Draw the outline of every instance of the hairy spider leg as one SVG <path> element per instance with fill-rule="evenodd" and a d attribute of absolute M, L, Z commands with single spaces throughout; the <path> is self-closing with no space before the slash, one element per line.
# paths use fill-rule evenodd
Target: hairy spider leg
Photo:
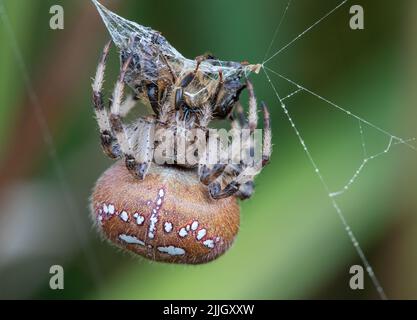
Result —
<path fill-rule="evenodd" d="M 270 114 L 265 103 L 262 102 L 262 107 L 264 126 L 262 140 L 263 144 L 262 149 L 262 163 L 259 165 L 249 165 L 242 163 L 239 165 L 228 164 L 220 175 L 208 185 L 209 192 L 212 198 L 217 199 L 225 198 L 235 194 L 242 199 L 246 199 L 250 197 L 254 190 L 254 178 L 269 161 L 272 148 L 271 137 Z M 247 84 L 249 95 L 249 112 L 247 121 L 244 118 L 243 109 L 239 103 L 237 106 L 237 119 L 234 124 L 236 127 L 250 129 L 252 133 L 257 125 L 258 120 L 257 113 L 257 105 L 256 98 L 253 91 L 253 87 L 249 80 Z M 223 189 L 221 188 L 222 182 L 225 178 L 231 178 L 231 180 Z M 250 141 L 243 145 L 243 149 L 253 148 Z"/>
<path fill-rule="evenodd" d="M 102 148 L 105 154 L 109 157 L 113 159 L 117 158 L 121 155 L 120 150 L 111 128 L 110 124 L 107 110 L 104 104 L 104 96 L 102 92 L 103 86 L 106 63 L 110 49 L 112 41 L 109 41 L 104 47 L 98 64 L 94 81 L 92 85 L 93 93 L 92 99 L 93 99 L 95 115 L 97 120 L 100 132 L 100 137 Z"/>
<path fill-rule="evenodd" d="M 253 85 L 248 79 L 246 83 L 249 95 L 249 108 L 248 121 L 249 129 L 250 129 L 252 133 L 255 129 L 257 125 L 258 119 L 257 108 L 257 104 L 256 97 L 254 92 Z"/>
<path fill-rule="evenodd" d="M 232 125 L 233 126 L 236 128 L 240 129 L 245 127 L 245 122 L 246 120 L 244 115 L 244 111 L 242 106 L 240 102 L 238 101 L 236 104 L 235 110 L 235 114 L 236 114 L 233 120 Z"/>
<path fill-rule="evenodd" d="M 120 145 L 118 144 L 113 131 L 112 131 L 109 119 L 108 111 L 105 107 L 104 100 L 104 96 L 102 92 L 103 87 L 106 64 L 112 41 L 110 40 L 104 47 L 101 55 L 92 87 L 93 89 L 93 101 L 96 118 L 99 127 L 101 144 L 104 152 L 109 158 L 114 159 L 119 158 L 121 155 Z M 120 107 L 120 116 L 124 118 L 136 104 L 138 99 L 135 95 L 129 95 Z"/>
<path fill-rule="evenodd" d="M 125 163 L 127 168 L 132 175 L 142 180 L 145 176 L 148 170 L 152 158 L 151 156 L 153 149 L 153 134 L 154 124 L 143 119 L 140 119 L 140 125 L 136 126 L 134 130 L 137 132 L 130 140 L 129 138 L 128 129 L 123 124 L 121 120 L 121 107 L 125 84 L 124 79 L 126 72 L 132 59 L 131 55 L 122 66 L 118 80 L 116 83 L 113 93 L 113 101 L 111 105 L 110 122 L 111 127 L 120 146 L 121 151 L 125 158 Z M 144 142 L 143 150 L 134 150 L 133 146 L 134 142 L 133 139 L 137 140 L 142 138 Z"/>

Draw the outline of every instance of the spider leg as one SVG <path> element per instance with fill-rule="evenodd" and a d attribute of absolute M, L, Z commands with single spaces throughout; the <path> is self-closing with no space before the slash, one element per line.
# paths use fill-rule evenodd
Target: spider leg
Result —
<path fill-rule="evenodd" d="M 149 152 L 136 152 L 133 148 L 133 141 L 129 140 L 128 129 L 123 124 L 121 120 L 122 114 L 121 110 L 123 93 L 124 93 L 124 77 L 131 61 L 131 57 L 129 57 L 122 66 L 118 81 L 116 83 L 113 94 L 113 101 L 111 105 L 110 122 L 111 128 L 120 146 L 121 151 L 124 155 L 127 169 L 132 173 L 132 175 L 140 179 L 144 178 L 148 170 L 150 161 L 148 160 Z M 145 146 L 146 150 L 149 150 L 149 146 L 151 143 L 149 137 L 146 141 Z M 139 126 L 141 133 L 137 136 L 143 136 L 143 126 Z M 150 132 L 151 130 L 145 127 L 145 132 Z M 139 158 L 136 156 L 138 155 L 142 156 Z M 138 146 L 141 145 L 139 140 Z M 150 124 L 148 127 L 152 127 Z"/>
<path fill-rule="evenodd" d="M 240 185 L 238 181 L 234 181 L 232 177 L 238 176 L 242 171 L 242 164 L 230 163 L 226 165 L 222 164 L 217 164 L 210 168 L 203 166 L 200 172 L 200 181 L 204 184 L 208 185 L 209 194 L 214 199 L 220 199 L 229 197 L 240 191 Z M 238 130 L 236 133 L 241 137 L 241 133 L 240 130 L 247 127 L 242 106 L 239 102 L 236 102 L 236 111 L 237 115 L 236 119 L 232 119 L 232 128 Z M 223 190 L 222 188 L 222 182 L 226 180 L 227 183 Z M 248 142 L 239 140 L 245 144 Z M 232 146 L 228 147 L 232 149 Z"/>
<path fill-rule="evenodd" d="M 254 178 L 269 161 L 272 149 L 271 138 L 270 115 L 266 104 L 262 102 L 262 107 L 264 127 L 262 139 L 262 159 L 261 163 L 233 165 L 229 164 L 217 178 L 209 184 L 209 192 L 212 198 L 217 199 L 225 198 L 234 195 L 243 200 L 248 198 L 254 193 Z M 249 93 L 249 110 L 248 121 L 246 121 L 241 105 L 238 102 L 236 108 L 237 119 L 233 120 L 232 126 L 239 129 L 249 129 L 252 133 L 257 126 L 258 119 L 257 112 L 257 105 L 255 96 L 253 92 L 253 87 L 249 81 L 247 85 Z M 248 150 L 254 148 L 252 139 L 242 140 L 241 150 Z M 223 181 L 228 182 L 223 190 L 221 187 Z"/>
<path fill-rule="evenodd" d="M 209 59 L 213 60 L 214 59 L 218 59 L 215 56 L 210 53 L 207 53 L 200 55 L 195 58 L 196 61 L 201 63 L 202 62 L 206 60 L 210 60 Z"/>
<path fill-rule="evenodd" d="M 158 85 L 152 82 L 146 84 L 146 93 L 150 104 L 152 109 L 155 113 L 155 114 L 159 114 L 159 100 L 158 98 L 159 94 L 159 90 Z"/>
<path fill-rule="evenodd" d="M 241 172 L 236 176 L 232 178 L 228 184 L 221 190 L 221 180 L 226 177 L 219 176 L 216 181 L 212 182 L 209 186 L 209 193 L 213 199 L 219 199 L 228 197 L 236 194 L 236 196 L 243 200 L 250 197 L 254 191 L 254 185 L 253 180 L 256 175 L 260 172 L 260 169 L 255 167 L 249 167 L 244 170 L 240 169 Z M 226 175 L 233 176 L 230 172 Z M 224 172 L 227 173 L 227 167 Z"/>
<path fill-rule="evenodd" d="M 144 178 L 148 170 L 150 165 L 153 158 L 154 151 L 155 133 L 155 123 L 154 118 L 150 117 L 144 118 L 139 118 L 134 128 L 129 128 L 129 137 L 130 135 L 129 144 L 133 152 L 131 153 L 129 157 L 126 157 L 126 164 L 130 172 L 136 177 L 140 179 Z"/>
<path fill-rule="evenodd" d="M 223 77 L 223 73 L 221 69 L 219 72 L 219 80 L 217 85 L 216 88 L 215 92 L 211 100 L 211 104 L 213 105 L 213 109 L 215 109 L 216 106 L 218 101 L 217 101 L 219 97 L 219 94 L 224 85 Z"/>
<path fill-rule="evenodd" d="M 272 137 L 270 121 L 270 114 L 267 106 L 263 101 L 262 103 L 262 109 L 264 117 L 263 121 L 264 125 L 263 136 L 263 140 L 262 161 L 262 165 L 263 167 L 269 163 L 270 158 L 272 151 Z"/>
<path fill-rule="evenodd" d="M 202 165 L 200 168 L 199 173 L 199 177 L 201 182 L 206 185 L 209 185 L 221 175 L 226 167 L 226 164 L 215 164 L 214 166 L 210 167 L 206 165 Z"/>
<path fill-rule="evenodd" d="M 224 189 L 221 189 L 221 185 L 219 181 L 217 180 L 213 182 L 208 186 L 208 187 L 210 195 L 213 199 L 221 199 L 229 197 L 233 195 L 239 190 L 239 186 L 233 181 L 227 185 Z"/>
<path fill-rule="evenodd" d="M 264 123 L 262 151 L 262 161 L 261 165 L 256 165 L 248 171 L 243 174 L 247 176 L 240 175 L 236 177 L 236 181 L 240 184 L 239 189 L 236 195 L 242 200 L 247 199 L 251 196 L 254 191 L 254 184 L 253 179 L 269 161 L 272 150 L 271 136 L 270 115 L 269 111 L 265 103 L 262 101 L 263 123 Z"/>
<path fill-rule="evenodd" d="M 177 77 L 174 72 L 171 66 L 171 65 L 165 55 L 160 53 L 160 55 L 162 58 L 162 59 L 166 65 L 172 78 L 173 83 L 175 83 L 177 81 Z"/>
<path fill-rule="evenodd" d="M 245 127 L 246 125 L 246 121 L 243 108 L 240 102 L 238 100 L 236 103 L 235 112 L 235 116 L 232 122 L 232 127 L 237 129 L 241 129 Z"/>
<path fill-rule="evenodd" d="M 247 86 L 246 84 L 242 84 L 235 90 L 231 92 L 230 91 L 223 94 L 221 98 L 217 98 L 217 103 L 213 105 L 213 114 L 215 118 L 220 119 L 224 119 L 228 117 L 239 100 L 240 96 L 243 91 Z M 226 87 L 226 83 L 223 83 L 222 87 L 224 88 Z"/>
<path fill-rule="evenodd" d="M 228 164 L 223 170 L 219 176 L 214 180 L 212 180 L 208 186 L 209 193 L 213 199 L 220 199 L 228 197 L 233 195 L 239 191 L 240 183 L 232 178 L 238 175 L 243 171 L 241 165 L 233 164 Z M 223 189 L 221 188 L 222 182 L 229 181 Z"/>
<path fill-rule="evenodd" d="M 252 83 L 248 80 L 247 79 L 246 83 L 249 95 L 249 108 L 248 121 L 249 129 L 250 129 L 252 133 L 255 129 L 257 125 L 258 120 L 257 109 L 257 102 Z"/>
<path fill-rule="evenodd" d="M 254 182 L 252 181 L 247 181 L 247 182 L 243 184 L 239 187 L 239 191 L 236 194 L 236 196 L 243 200 L 247 199 L 251 197 L 254 191 Z"/>
<path fill-rule="evenodd" d="M 240 148 L 239 144 L 237 149 L 235 144 L 229 145 L 228 142 L 226 146 L 227 150 L 227 154 L 231 154 L 232 156 L 231 162 L 222 162 L 225 160 L 214 159 L 210 161 L 206 152 L 204 157 L 200 159 L 199 170 L 199 174 L 200 182 L 206 185 L 210 185 L 216 181 L 214 180 L 223 180 L 218 178 L 225 175 L 235 175 L 241 172 L 239 161 L 240 161 Z M 241 133 L 239 128 L 234 128 L 237 129 L 233 131 L 233 139 L 240 138 Z M 211 161 L 215 160 L 219 162 L 213 164 Z M 221 141 L 217 140 L 216 144 Z M 215 193 L 215 189 L 213 189 L 214 194 Z M 211 163 L 207 164 L 208 161 Z M 214 185 L 211 186 L 214 188 Z"/>
<path fill-rule="evenodd" d="M 120 116 L 123 118 L 127 116 L 127 115 L 132 109 L 136 104 L 139 99 L 136 95 L 129 95 L 123 102 L 120 106 Z"/>
<path fill-rule="evenodd" d="M 209 123 L 212 119 L 212 114 L 211 105 L 209 104 L 203 104 L 200 115 L 199 119 L 199 123 L 202 130 L 206 130 Z"/>
<path fill-rule="evenodd" d="M 110 105 L 111 112 L 109 118 L 111 127 L 117 139 L 120 144 L 122 150 L 125 154 L 130 151 L 129 141 L 128 141 L 123 124 L 122 125 L 121 116 L 122 118 L 121 111 L 122 99 L 124 91 L 124 78 L 128 65 L 130 64 L 131 58 L 128 58 L 122 66 L 120 74 L 115 86 L 113 93 L 113 99 Z"/>
<path fill-rule="evenodd" d="M 95 114 L 98 124 L 100 132 L 100 137 L 102 148 L 105 154 L 109 157 L 113 159 L 117 158 L 121 155 L 120 152 L 120 148 L 117 142 L 111 129 L 107 110 L 104 105 L 104 102 L 102 90 L 103 86 L 106 63 L 109 52 L 111 45 L 111 40 L 105 46 L 101 55 L 92 87 L 93 93 L 92 97 L 93 99 Z"/>

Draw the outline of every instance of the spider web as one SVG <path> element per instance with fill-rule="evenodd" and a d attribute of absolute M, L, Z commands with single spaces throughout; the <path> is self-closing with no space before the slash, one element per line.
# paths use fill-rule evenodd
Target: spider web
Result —
<path fill-rule="evenodd" d="M 355 235 L 352 230 L 336 198 L 350 189 L 364 169 L 374 160 L 388 153 L 396 145 L 402 144 L 416 151 L 415 146 L 410 143 L 416 139 L 403 139 L 385 130 L 344 108 L 330 100 L 316 93 L 286 76 L 266 66 L 266 64 L 293 45 L 297 41 L 347 3 L 348 0 L 341 1 L 339 4 L 270 56 L 266 58 L 277 36 L 278 31 L 284 19 L 292 1 L 289 0 L 266 54 L 262 64 L 262 68 L 267 80 L 280 104 L 283 111 L 298 139 L 309 161 L 321 183 L 349 238 L 353 245 L 381 299 L 386 300 L 387 296 Z M 317 163 L 292 117 L 286 104 L 286 101 L 298 94 L 304 92 L 316 98 L 335 109 L 358 121 L 358 128 L 360 136 L 363 155 L 362 161 L 351 177 L 343 187 L 333 192 L 320 170 Z M 386 136 L 388 141 L 386 147 L 380 152 L 369 154 L 365 140 L 363 127 L 366 125 L 376 130 L 381 134 Z M 281 97 L 274 83 L 271 78 L 272 74 L 294 86 L 296 89 L 285 97 Z"/>
<path fill-rule="evenodd" d="M 241 66 L 218 60 L 207 60 L 201 64 L 200 71 L 212 79 L 218 79 L 218 74 L 220 70 L 226 79 L 242 74 L 246 77 L 252 72 L 257 72 L 262 70 L 285 115 L 297 137 L 316 175 L 319 179 L 330 202 L 342 224 L 352 244 L 363 264 L 371 280 L 381 299 L 388 299 L 364 252 L 349 224 L 338 202 L 338 197 L 349 190 L 366 167 L 376 159 L 390 152 L 395 145 L 404 145 L 416 151 L 416 147 L 410 143 L 416 139 L 405 139 L 397 136 L 385 130 L 330 100 L 309 89 L 305 86 L 266 66 L 270 61 L 285 51 L 341 8 L 345 6 L 349 0 L 342 1 L 336 6 L 279 49 L 270 55 L 275 41 L 293 1 L 288 0 L 272 39 L 261 64 Z M 309 95 L 358 122 L 358 128 L 363 158 L 359 166 L 353 173 L 350 179 L 340 188 L 332 189 L 324 177 L 310 149 L 307 145 L 286 104 L 291 99 L 301 93 L 305 93 Z M 108 10 L 97 1 L 92 0 L 105 24 L 114 42 L 120 50 L 129 50 L 132 46 L 131 38 L 135 37 L 139 39 L 133 46 L 134 52 L 144 52 L 155 45 L 155 36 L 160 34 L 156 31 L 125 19 Z M 157 43 L 158 49 L 154 59 L 162 69 L 164 64 L 160 59 L 160 54 L 165 55 L 179 70 L 195 68 L 197 61 L 188 59 L 181 54 L 160 35 L 161 40 Z M 364 126 L 372 128 L 387 138 L 387 146 L 379 152 L 369 154 L 364 135 Z M 285 96 L 281 96 L 275 84 L 272 79 L 271 74 L 295 87 L 293 91 Z M 151 76 L 148 80 L 155 80 Z"/>
<path fill-rule="evenodd" d="M 403 139 L 352 113 L 347 109 L 322 96 L 284 75 L 266 66 L 270 61 L 292 46 L 297 41 L 347 3 L 348 0 L 342 1 L 333 9 L 327 13 L 285 45 L 268 57 L 291 4 L 292 0 L 289 0 L 275 32 L 262 64 L 258 65 L 250 65 L 237 68 L 219 60 L 205 62 L 201 64 L 201 71 L 205 72 L 208 76 L 217 79 L 217 74 L 221 70 L 226 78 L 231 77 L 243 72 L 246 77 L 252 72 L 263 71 L 269 84 L 280 104 L 282 109 L 295 133 L 314 171 L 319 179 L 332 205 L 364 266 L 378 293 L 382 299 L 387 299 L 386 295 L 353 232 L 338 202 L 338 197 L 351 188 L 365 168 L 376 159 L 390 152 L 395 145 L 404 145 L 416 151 L 416 146 L 410 143 L 415 139 Z M 343 187 L 335 189 L 331 188 L 323 176 L 311 152 L 288 110 L 286 102 L 301 93 L 306 93 L 312 96 L 358 122 L 358 128 L 363 154 L 362 162 Z M 6 29 L 17 64 L 23 76 L 26 88 L 39 125 L 42 130 L 42 135 L 47 147 L 68 206 L 72 208 L 71 212 L 78 212 L 75 201 L 56 153 L 56 149 L 37 96 L 30 78 L 27 68 L 5 9 L 1 0 L 0 1 L 0 19 Z M 95 0 L 92 0 L 109 30 L 113 40 L 120 49 L 125 49 L 131 38 L 132 33 L 144 40 L 136 44 L 135 50 L 142 50 L 148 46 L 156 32 L 150 29 L 124 19 L 106 9 Z M 378 153 L 369 153 L 364 137 L 364 126 L 372 127 L 387 138 L 387 146 Z M 98 275 L 98 267 L 92 251 L 83 235 L 82 227 L 74 216 L 75 228 L 91 269 L 94 276 Z M 174 48 L 167 41 L 160 48 L 162 53 L 172 58 L 179 66 L 191 68 L 195 67 L 196 62 L 184 57 Z M 289 83 L 295 87 L 294 91 L 284 97 L 280 95 L 272 79 L 271 74 Z"/>
<path fill-rule="evenodd" d="M 167 67 L 167 59 L 170 66 L 177 75 L 185 70 L 192 70 L 196 68 L 197 64 L 196 59 L 187 59 L 179 52 L 158 32 L 148 27 L 143 26 L 123 18 L 106 8 L 96 0 L 92 0 L 98 11 L 113 41 L 120 51 L 129 53 L 133 52 L 141 56 L 152 57 L 152 61 L 155 65 L 156 72 L 145 72 L 140 75 L 146 80 L 153 81 L 157 80 L 158 74 L 162 74 Z M 207 78 L 217 80 L 221 72 L 225 81 L 241 76 L 247 77 L 252 72 L 259 73 L 261 64 L 249 65 L 215 59 L 208 59 L 199 64 L 199 72 L 203 73 Z"/>

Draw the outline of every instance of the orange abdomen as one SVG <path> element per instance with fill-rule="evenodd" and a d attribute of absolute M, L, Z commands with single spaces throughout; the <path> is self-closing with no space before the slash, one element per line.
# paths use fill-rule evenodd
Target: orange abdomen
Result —
<path fill-rule="evenodd" d="M 235 196 L 219 200 L 214 200 L 209 196 L 207 188 L 199 181 L 195 170 L 189 170 L 152 164 L 148 174 L 142 181 L 136 179 L 128 172 L 123 161 L 119 161 L 107 170 L 98 180 L 94 189 L 92 197 L 92 214 L 98 228 L 107 239 L 118 246 L 132 252 L 153 260 L 174 263 L 198 264 L 214 260 L 229 248 L 237 234 L 239 227 L 239 207 Z"/>

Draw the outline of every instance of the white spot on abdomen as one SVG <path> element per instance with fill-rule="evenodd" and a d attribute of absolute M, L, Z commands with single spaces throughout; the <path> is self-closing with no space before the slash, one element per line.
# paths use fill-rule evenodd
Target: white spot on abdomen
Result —
<path fill-rule="evenodd" d="M 114 205 L 110 204 L 109 206 L 108 204 L 108 213 L 110 214 L 114 214 L 115 213 L 115 209 Z"/>
<path fill-rule="evenodd" d="M 205 246 L 211 249 L 214 248 L 214 241 L 212 239 L 207 239 L 209 240 L 205 240 L 203 243 Z"/>
<path fill-rule="evenodd" d="M 168 233 L 172 231 L 173 227 L 172 223 L 170 222 L 165 222 L 164 227 L 165 233 L 166 231 Z"/>
<path fill-rule="evenodd" d="M 119 218 L 125 222 L 127 222 L 129 218 L 128 213 L 126 211 L 122 211 L 124 212 L 121 212 L 119 217 L 121 217 Z"/>
<path fill-rule="evenodd" d="M 145 219 L 144 216 L 143 216 L 138 213 L 136 213 L 132 216 L 136 219 L 136 223 L 139 225 L 142 225 Z"/>
<path fill-rule="evenodd" d="M 184 237 L 188 235 L 188 233 L 186 229 L 187 228 L 182 227 L 184 228 L 181 228 L 179 232 L 178 231 L 178 235 L 181 237 Z"/>
<path fill-rule="evenodd" d="M 200 229 L 197 233 L 196 239 L 199 240 L 201 240 L 206 234 L 206 229 Z"/>
<path fill-rule="evenodd" d="M 196 230 L 197 230 L 199 224 L 198 221 L 194 221 L 191 225 L 191 230 L 195 231 Z"/>
<path fill-rule="evenodd" d="M 183 255 L 185 254 L 185 250 L 182 248 L 171 246 L 167 246 L 165 247 L 159 247 L 157 248 L 160 252 L 169 254 L 170 255 L 174 256 L 179 255 Z"/>
<path fill-rule="evenodd" d="M 151 240 L 152 239 L 154 238 L 154 232 L 156 228 L 156 224 L 158 220 L 157 214 L 155 213 L 153 213 L 150 218 L 150 223 L 149 227 L 148 236 Z"/>
<path fill-rule="evenodd" d="M 152 213 L 150 217 L 150 222 L 148 231 L 148 235 L 149 239 L 154 239 L 155 235 L 156 225 L 158 221 L 158 217 L 160 208 L 164 195 L 165 194 L 163 189 L 160 189 L 158 193 L 158 197 L 156 200 L 156 208 L 152 209 Z"/>
<path fill-rule="evenodd" d="M 129 235 L 124 234 L 120 234 L 119 237 L 119 239 L 129 244 L 136 244 L 144 246 L 146 244 L 143 241 L 138 239 L 137 237 Z"/>

